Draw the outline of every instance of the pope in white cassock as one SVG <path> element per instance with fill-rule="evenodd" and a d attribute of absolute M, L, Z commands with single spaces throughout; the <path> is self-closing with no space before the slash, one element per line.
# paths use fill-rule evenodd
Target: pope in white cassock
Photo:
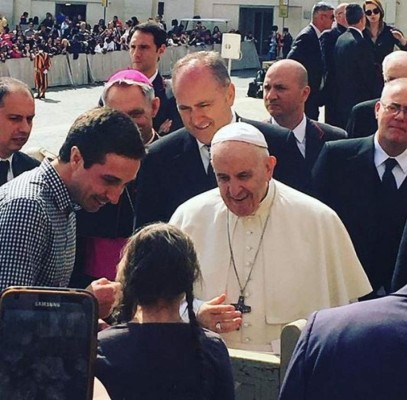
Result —
<path fill-rule="evenodd" d="M 230 124 L 218 130 L 212 141 L 211 160 L 218 184 L 217 188 L 201 194 L 187 201 L 176 210 L 170 222 L 190 235 L 195 245 L 202 272 L 202 284 L 195 287 L 196 297 L 206 301 L 198 310 L 198 318 L 203 326 L 221 333 L 229 348 L 259 351 L 279 351 L 274 346 L 284 325 L 299 318 L 307 318 L 312 311 L 346 304 L 370 292 L 371 287 L 356 254 L 346 229 L 334 211 L 317 200 L 272 179 L 276 159 L 268 153 L 266 141 L 260 131 L 251 125 L 239 122 Z"/>

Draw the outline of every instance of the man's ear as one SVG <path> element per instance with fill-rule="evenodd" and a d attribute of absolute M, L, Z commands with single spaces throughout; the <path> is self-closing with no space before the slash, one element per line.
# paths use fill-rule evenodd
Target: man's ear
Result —
<path fill-rule="evenodd" d="M 160 106 L 160 101 L 159 97 L 155 97 L 152 101 L 151 105 L 152 107 L 152 117 L 154 118 L 157 114 L 159 110 Z"/>
<path fill-rule="evenodd" d="M 273 175 L 274 169 L 277 163 L 277 161 L 276 157 L 272 156 L 268 156 L 267 159 L 267 172 L 269 181 L 271 179 Z"/>
<path fill-rule="evenodd" d="M 70 158 L 70 163 L 73 169 L 75 169 L 79 166 L 83 164 L 83 158 L 79 149 L 77 146 L 73 146 L 71 149 Z"/>

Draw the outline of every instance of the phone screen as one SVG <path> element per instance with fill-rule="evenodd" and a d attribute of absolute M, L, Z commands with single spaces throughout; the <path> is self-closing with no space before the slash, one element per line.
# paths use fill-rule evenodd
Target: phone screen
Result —
<path fill-rule="evenodd" d="M 0 399 L 43 399 L 62 400 L 66 399 L 85 400 L 89 399 L 89 382 L 93 380 L 92 369 L 94 354 L 95 320 L 93 299 L 87 296 L 79 295 L 60 295 L 45 293 L 13 293 L 2 299 L 1 308 L 0 353 Z"/>

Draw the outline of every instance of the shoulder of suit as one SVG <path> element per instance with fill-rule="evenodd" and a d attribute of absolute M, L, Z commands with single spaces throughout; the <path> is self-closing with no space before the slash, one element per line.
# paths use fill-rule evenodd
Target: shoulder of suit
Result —
<path fill-rule="evenodd" d="M 302 221 L 310 221 L 324 217 L 331 218 L 333 215 L 336 220 L 337 217 L 335 211 L 317 199 L 311 196 L 297 190 L 279 181 L 274 180 L 277 192 L 276 203 L 287 211 L 292 215 L 301 215 Z"/>
<path fill-rule="evenodd" d="M 309 123 L 313 125 L 317 127 L 316 128 L 321 130 L 324 134 L 328 136 L 327 139 L 343 139 L 347 138 L 348 134 L 347 133 L 344 129 L 328 124 L 313 120 L 308 120 L 308 124 Z"/>
<path fill-rule="evenodd" d="M 326 142 L 323 146 L 331 153 L 340 154 L 344 154 L 348 155 L 350 154 L 359 152 L 360 149 L 365 147 L 367 148 L 371 146 L 373 149 L 374 145 L 373 138 L 374 134 L 370 136 L 357 138 L 343 139 Z"/>
<path fill-rule="evenodd" d="M 196 141 L 195 139 L 185 128 L 181 128 L 162 137 L 158 140 L 154 142 L 149 146 L 148 150 L 148 154 L 162 154 L 169 153 L 176 154 L 177 150 L 178 149 L 183 146 L 187 143 Z"/>
<path fill-rule="evenodd" d="M 40 161 L 31 156 L 28 155 L 22 152 L 19 151 L 14 154 L 13 158 L 15 158 L 15 161 L 18 162 L 22 162 L 28 165 L 32 166 L 32 168 L 33 168 L 40 165 Z"/>
<path fill-rule="evenodd" d="M 290 130 L 286 128 L 275 125 L 265 122 L 252 120 L 241 118 L 241 121 L 250 124 L 254 126 L 262 132 L 266 137 L 269 136 L 277 138 L 279 137 L 282 138 L 286 138 L 286 137 L 290 132 Z"/>

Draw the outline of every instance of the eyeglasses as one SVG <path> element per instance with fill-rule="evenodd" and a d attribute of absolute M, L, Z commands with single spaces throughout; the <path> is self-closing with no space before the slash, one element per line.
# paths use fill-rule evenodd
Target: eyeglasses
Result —
<path fill-rule="evenodd" d="M 376 15 L 380 13 L 380 10 L 377 8 L 372 9 L 374 10 L 366 10 L 365 12 L 366 16 L 372 16 L 372 14 Z"/>
<path fill-rule="evenodd" d="M 380 103 L 386 111 L 394 117 L 398 116 L 401 113 L 399 112 L 403 112 L 404 116 L 404 119 L 407 119 L 407 106 L 403 106 L 397 103 L 391 103 L 387 105 L 380 101 Z"/>

